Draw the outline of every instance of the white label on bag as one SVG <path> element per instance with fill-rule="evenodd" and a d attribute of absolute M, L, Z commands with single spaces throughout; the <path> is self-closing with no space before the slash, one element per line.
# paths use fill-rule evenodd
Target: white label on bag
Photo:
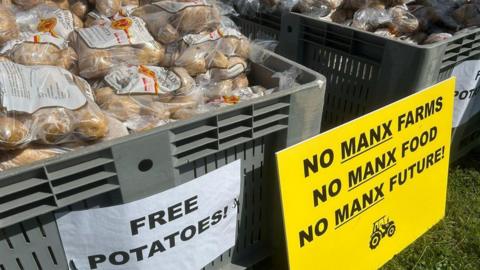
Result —
<path fill-rule="evenodd" d="M 53 28 L 52 28 L 54 36 L 59 36 L 65 38 L 67 38 L 74 29 L 73 16 L 71 12 L 67 10 L 58 9 L 53 12 L 52 18 L 42 19 L 38 25 L 37 30 L 43 32 L 47 32 L 45 31 L 51 32 L 49 24 L 53 23 L 52 20 L 55 20 Z M 45 29 L 46 31 L 41 30 Z"/>
<path fill-rule="evenodd" d="M 227 77 L 229 78 L 233 78 L 239 75 L 245 71 L 245 67 L 244 65 L 239 63 L 240 64 L 233 65 L 233 66 L 228 68 L 227 71 Z"/>
<path fill-rule="evenodd" d="M 212 71 L 212 77 L 216 80 L 222 80 L 234 78 L 246 71 L 245 70 L 246 68 L 242 63 L 238 63 L 226 69 L 221 69 L 215 68 L 211 69 Z"/>
<path fill-rule="evenodd" d="M 105 81 L 115 90 L 117 94 L 157 94 L 168 93 L 180 89 L 182 83 L 180 77 L 174 72 L 162 67 L 148 66 L 142 66 L 123 67 L 115 69 L 107 75 L 105 77 Z"/>
<path fill-rule="evenodd" d="M 19 38 L 19 39 L 9 41 L 4 44 L 0 50 L 0 53 L 4 54 L 14 48 L 15 46 L 24 42 L 44 44 L 50 44 L 54 45 L 60 49 L 63 49 L 67 47 L 66 39 L 74 29 L 72 15 L 69 11 L 58 9 L 53 12 L 48 14 L 49 16 L 39 19 L 35 29 L 29 29 L 32 31 L 21 32 Z"/>
<path fill-rule="evenodd" d="M 144 23 L 139 17 L 124 17 L 113 21 L 111 23 L 107 22 L 103 24 L 77 30 L 80 35 L 89 47 L 102 49 L 120 45 L 126 45 L 130 44 L 132 45 L 153 42 L 154 40 L 146 28 Z"/>
<path fill-rule="evenodd" d="M 229 37 L 244 38 L 244 37 L 238 30 L 231 28 L 221 28 L 223 29 L 218 29 L 208 34 L 190 34 L 183 37 L 184 42 L 188 44 L 189 45 L 194 45 L 202 43 L 208 41 L 214 41 L 219 39 L 223 37 Z"/>
<path fill-rule="evenodd" d="M 457 127 L 462 124 L 467 122 L 473 116 L 480 111 L 480 64 L 480 60 L 473 60 L 469 61 L 466 61 L 458 65 L 453 69 L 452 76 L 456 76 L 455 102 L 453 120 L 453 127 Z"/>
<path fill-rule="evenodd" d="M 155 5 L 170 13 L 177 13 L 182 10 L 189 7 L 198 6 L 211 6 L 205 1 L 207 0 L 192 0 L 194 1 L 186 2 L 180 2 L 166 1 L 156 2 L 152 4 Z"/>
<path fill-rule="evenodd" d="M 68 264 L 70 269 L 127 270 L 199 270 L 233 246 L 235 242 L 241 180 L 241 161 L 238 160 L 191 181 L 147 198 L 121 205 L 56 214 L 58 228 Z"/>
<path fill-rule="evenodd" d="M 40 108 L 47 107 L 62 107 L 73 110 L 78 109 L 86 103 L 86 98 L 74 82 L 71 74 L 67 71 L 60 68 L 49 66 L 25 66 L 6 61 L 0 63 L 0 93 L 2 105 L 8 111 L 17 111 L 21 112 L 32 113 Z"/>

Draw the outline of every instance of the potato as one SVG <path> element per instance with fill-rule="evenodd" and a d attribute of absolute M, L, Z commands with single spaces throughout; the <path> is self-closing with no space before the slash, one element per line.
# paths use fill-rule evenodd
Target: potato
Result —
<path fill-rule="evenodd" d="M 480 21 L 480 13 L 477 8 L 478 7 L 474 4 L 465 4 L 457 9 L 452 13 L 452 17 L 459 23 L 463 26 L 465 27 L 478 26 Z"/>
<path fill-rule="evenodd" d="M 373 32 L 377 29 L 392 24 L 392 18 L 386 10 L 382 8 L 367 8 L 356 11 L 352 23 L 352 27 L 367 31 Z"/>
<path fill-rule="evenodd" d="M 74 27 L 77 29 L 78 28 L 83 28 L 84 26 L 84 24 L 81 18 L 76 15 L 72 13 Z"/>
<path fill-rule="evenodd" d="M 341 8 L 344 9 L 349 9 L 358 10 L 364 8 L 366 8 L 370 2 L 374 2 L 373 1 L 367 0 L 344 0 L 341 5 Z"/>
<path fill-rule="evenodd" d="M 229 62 L 229 61 L 228 57 L 224 54 L 218 51 L 214 51 L 214 52 L 209 54 L 207 61 L 207 63 L 208 67 L 215 68 L 228 68 Z"/>
<path fill-rule="evenodd" d="M 206 57 L 209 51 L 209 47 L 204 45 L 195 45 L 189 47 L 181 53 L 175 61 L 174 65 L 176 66 L 185 68 L 191 76 L 195 76 L 199 74 L 207 72 L 207 64 Z"/>
<path fill-rule="evenodd" d="M 117 95 L 113 89 L 109 87 L 96 89 L 95 93 L 97 102 L 104 111 L 113 117 L 125 123 L 126 126 L 132 130 L 139 131 L 150 129 L 162 124 L 162 121 L 167 121 L 170 116 L 170 112 L 165 104 L 154 100 L 156 96 L 152 95 Z"/>
<path fill-rule="evenodd" d="M 201 6 L 195 8 L 186 8 L 181 11 L 178 15 L 174 17 L 172 21 L 172 25 L 182 33 L 198 33 L 202 31 L 215 29 L 219 24 L 220 19 L 220 15 L 217 9 L 213 7 Z"/>
<path fill-rule="evenodd" d="M 60 49 L 53 44 L 43 43 L 37 43 L 23 42 L 14 46 L 8 53 L 11 60 L 19 64 L 28 65 L 47 65 L 58 66 L 67 69 L 71 68 L 77 58 L 75 52 L 70 48 Z"/>
<path fill-rule="evenodd" d="M 103 15 L 110 17 L 116 14 L 121 11 L 122 5 L 121 6 L 122 1 L 120 0 L 96 0 L 95 3 L 95 7 L 98 12 Z"/>
<path fill-rule="evenodd" d="M 21 121 L 13 117 L 11 117 L 4 115 L 0 115 L 0 148 L 7 149 L 12 149 L 17 147 L 26 142 L 28 138 L 29 131 L 26 125 Z"/>
<path fill-rule="evenodd" d="M 137 8 L 140 4 L 140 1 L 138 0 L 121 0 L 121 5 L 124 6 L 137 6 Z"/>
<path fill-rule="evenodd" d="M 85 0 L 73 0 L 75 1 L 70 4 L 70 11 L 82 20 L 85 20 L 86 16 L 88 12 L 88 2 Z"/>
<path fill-rule="evenodd" d="M 96 140 L 100 139 L 104 137 L 108 134 L 108 120 L 96 106 L 92 106 L 89 102 L 86 105 L 77 110 L 73 111 L 74 116 L 75 120 L 74 130 L 76 135 L 79 135 L 82 139 L 89 140 Z"/>
<path fill-rule="evenodd" d="M 232 80 L 232 88 L 233 90 L 238 89 L 246 88 L 249 86 L 249 82 L 247 77 L 246 74 L 241 74 Z"/>
<path fill-rule="evenodd" d="M 218 40 L 217 44 L 219 45 L 214 47 L 219 49 L 218 50 L 228 56 L 237 56 L 245 58 L 249 58 L 250 48 L 250 43 L 248 39 L 246 37 L 242 36 L 241 38 L 231 36 L 227 36 Z"/>
<path fill-rule="evenodd" d="M 348 21 L 349 20 L 353 19 L 354 11 L 355 10 L 349 9 L 343 9 L 342 8 L 335 10 L 331 15 L 330 19 L 334 22 L 342 24 Z"/>
<path fill-rule="evenodd" d="M 23 149 L 2 153 L 0 153 L 0 171 L 3 171 L 17 167 L 22 166 L 28 165 L 32 163 L 46 159 L 51 158 L 61 153 L 65 152 L 65 150 L 54 148 L 41 147 L 35 146 L 37 147 L 30 147 Z"/>
<path fill-rule="evenodd" d="M 73 132 L 73 121 L 72 116 L 70 111 L 62 108 L 42 108 L 37 111 L 32 115 L 33 125 L 36 129 L 36 136 L 38 140 L 45 144 L 57 144 L 59 143 Z"/>
<path fill-rule="evenodd" d="M 233 84 L 232 80 L 224 80 L 212 84 L 208 87 L 205 93 L 206 97 L 209 99 L 214 99 L 219 98 L 225 96 L 231 96 L 231 95 L 233 88 Z"/>
<path fill-rule="evenodd" d="M 142 18 L 146 23 L 147 27 L 157 41 L 161 42 L 163 44 L 168 44 L 179 39 L 183 35 L 191 33 L 199 33 L 203 31 L 211 31 L 217 28 L 220 23 L 220 15 L 218 10 L 215 6 L 205 5 L 201 3 L 190 3 L 194 5 L 187 6 L 178 10 L 173 7 L 179 4 L 174 1 L 161 1 L 154 4 L 147 4 L 135 9 L 132 15 Z"/>
<path fill-rule="evenodd" d="M 144 65 L 157 65 L 162 61 L 165 56 L 165 48 L 161 45 L 155 42 L 156 43 L 146 43 L 139 49 L 135 49 L 135 53 L 137 56 L 139 64 L 140 63 Z"/>
<path fill-rule="evenodd" d="M 390 16 L 391 14 L 394 32 L 398 34 L 408 34 L 416 32 L 419 28 L 419 23 L 418 19 L 405 8 L 401 6 L 397 6 L 399 7 L 394 7 L 389 10 Z"/>
<path fill-rule="evenodd" d="M 95 94 L 96 100 L 101 109 L 105 111 L 121 121 L 126 121 L 130 118 L 132 118 L 135 116 L 140 115 L 141 108 L 141 104 L 137 102 L 129 96 L 120 95 L 116 95 L 113 89 L 106 87 L 95 90 Z"/>
<path fill-rule="evenodd" d="M 81 76 L 87 78 L 92 78 L 99 77 L 107 73 L 113 65 L 111 61 L 111 55 L 109 51 L 102 50 L 88 49 L 83 49 L 88 51 L 88 55 L 79 55 L 79 68 Z"/>
<path fill-rule="evenodd" d="M 16 23 L 16 19 L 13 13 L 4 5 L 0 5 L 0 44 L 4 43 L 4 42 L 18 38 L 19 32 L 19 31 L 18 27 Z"/>
<path fill-rule="evenodd" d="M 56 6 L 61 9 L 68 10 L 70 7 L 69 1 L 67 0 L 45 0 L 45 3 L 50 4 L 54 4 Z"/>
<path fill-rule="evenodd" d="M 293 6 L 292 11 L 306 14 L 317 15 L 321 17 L 327 16 L 331 11 L 337 9 L 340 5 L 342 2 L 342 0 L 300 0 Z"/>
<path fill-rule="evenodd" d="M 13 3 L 19 6 L 24 9 L 29 9 L 39 4 L 44 3 L 44 0 L 13 0 Z"/>
<path fill-rule="evenodd" d="M 150 115 L 159 120 L 163 120 L 165 121 L 169 119 L 170 117 L 170 112 L 165 104 L 160 102 L 153 102 L 148 105 L 148 107 L 143 107 L 140 111 L 140 115 Z"/>
<path fill-rule="evenodd" d="M 157 40 L 163 44 L 169 44 L 173 42 L 174 42 L 180 38 L 180 36 L 176 28 L 175 28 L 170 24 L 166 24 L 166 25 L 160 28 L 156 31 L 157 35 Z"/>

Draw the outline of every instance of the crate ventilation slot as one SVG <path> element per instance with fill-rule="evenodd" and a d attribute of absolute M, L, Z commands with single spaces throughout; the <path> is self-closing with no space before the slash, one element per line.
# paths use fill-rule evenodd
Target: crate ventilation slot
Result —
<path fill-rule="evenodd" d="M 442 62 L 441 70 L 449 67 L 457 63 L 468 59 L 480 54 L 480 33 L 476 33 L 464 37 L 449 44 L 446 49 Z"/>
<path fill-rule="evenodd" d="M 289 108 L 290 104 L 289 97 L 281 98 L 245 107 L 210 118 L 187 127 L 182 127 L 171 131 L 172 152 L 174 156 L 174 166 L 177 168 L 188 163 L 218 152 L 241 144 L 272 133 L 287 129 L 288 127 Z"/>
<path fill-rule="evenodd" d="M 313 22 L 310 21 L 302 23 L 300 39 L 306 46 L 306 48 L 311 47 L 318 49 L 326 48 L 327 50 L 345 54 L 350 59 L 354 57 L 363 62 L 370 64 L 380 64 L 382 60 L 384 46 L 383 42 L 376 42 L 373 40 L 368 40 L 361 36 L 362 33 L 359 34 L 354 31 L 336 26 L 319 24 L 317 25 Z"/>
<path fill-rule="evenodd" d="M 79 160 L 74 158 L 69 160 L 51 164 L 13 177 L 2 179 L 0 182 L 0 228 L 2 228 L 58 209 L 85 199 L 111 191 L 119 188 L 113 160 L 109 152 L 100 152 L 90 156 L 83 157 Z"/>

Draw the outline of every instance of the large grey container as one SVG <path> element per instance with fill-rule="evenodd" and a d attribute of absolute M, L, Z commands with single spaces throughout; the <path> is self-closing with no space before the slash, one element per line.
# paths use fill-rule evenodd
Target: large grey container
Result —
<path fill-rule="evenodd" d="M 277 92 L 267 96 L 198 116 L 190 120 L 177 122 L 146 132 L 91 146 L 31 166 L 0 172 L 0 270 L 66 270 L 68 263 L 65 257 L 54 214 L 57 209 L 69 210 L 94 208 L 129 202 L 146 197 L 182 184 L 233 161 L 241 159 L 243 171 L 236 245 L 203 269 L 244 269 L 266 260 L 277 252 L 275 241 L 278 237 L 271 228 L 283 228 L 281 219 L 275 214 L 279 212 L 278 191 L 274 155 L 276 151 L 319 133 L 325 87 L 325 77 L 270 52 L 265 52 L 268 57 L 263 65 L 253 64 L 250 80 L 254 84 L 259 84 L 269 88 L 275 87 L 279 82 L 271 77 L 272 73 L 286 70 L 294 66 L 302 71 L 298 79 L 299 86 Z"/>
<path fill-rule="evenodd" d="M 480 51 L 480 29 L 471 30 L 455 36 L 449 40 L 429 45 L 415 45 L 378 36 L 374 34 L 334 23 L 323 21 L 299 14 L 292 13 L 282 16 L 282 26 L 279 53 L 325 75 L 327 79 L 327 88 L 322 125 L 322 131 L 339 125 L 450 77 L 455 66 L 467 60 L 479 59 Z M 454 130 L 452 145 L 452 161 L 465 155 L 480 142 L 480 123 L 477 117 Z"/>

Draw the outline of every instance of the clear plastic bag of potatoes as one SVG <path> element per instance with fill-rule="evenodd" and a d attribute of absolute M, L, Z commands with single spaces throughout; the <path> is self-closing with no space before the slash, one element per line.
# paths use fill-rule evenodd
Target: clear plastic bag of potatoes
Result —
<path fill-rule="evenodd" d="M 258 13 L 275 13 L 284 11 L 288 11 L 300 0 L 231 0 L 227 2 L 232 5 L 241 15 L 252 17 L 258 16 Z"/>
<path fill-rule="evenodd" d="M 124 123 L 130 130 L 139 131 L 150 129 L 168 123 L 172 113 L 183 107 L 196 107 L 201 100 L 195 95 L 196 89 L 194 80 L 185 69 L 179 67 L 169 69 L 161 67 L 149 66 L 139 65 L 141 66 L 122 66 L 115 68 L 105 76 L 104 80 L 95 91 L 96 101 L 100 108 L 108 114 Z"/>
<path fill-rule="evenodd" d="M 165 51 L 164 47 L 154 40 L 146 28 L 144 22 L 139 17 L 126 17 L 116 15 L 111 20 L 104 18 L 98 23 L 88 28 L 78 29 L 72 34 L 72 41 L 79 58 L 78 63 L 79 73 L 82 77 L 90 79 L 102 77 L 108 73 L 112 68 L 121 64 L 140 65 L 157 65 L 163 60 Z"/>
<path fill-rule="evenodd" d="M 104 138 L 108 131 L 108 122 L 101 110 L 94 102 L 90 87 L 86 81 L 61 68 L 50 66 L 26 66 L 3 60 L 0 64 L 0 90 L 1 94 L 0 115 L 0 149 L 14 149 L 21 148 L 31 142 L 54 145 L 82 140 L 87 141 L 92 141 Z"/>
<path fill-rule="evenodd" d="M 4 43 L 0 50 L 0 53 L 7 56 L 14 62 L 25 65 L 49 65 L 62 67 L 69 70 L 75 63 L 77 56 L 74 50 L 68 46 L 67 39 L 74 29 L 73 22 L 73 16 L 70 11 L 59 9 L 53 6 L 45 5 L 39 5 L 27 11 L 20 11 L 16 13 L 16 24 L 19 28 L 20 32 L 17 38 Z"/>
<path fill-rule="evenodd" d="M 195 33 L 199 33 L 205 31 L 211 31 L 217 28 L 220 23 L 221 18 L 220 13 L 216 6 L 208 3 L 206 0 L 188 1 L 162 1 L 142 6 L 134 10 L 132 15 L 142 18 L 146 23 L 149 30 L 156 40 L 164 44 L 169 44 L 178 40 L 186 34 Z"/>
<path fill-rule="evenodd" d="M 368 7 L 363 9 L 356 11 L 353 17 L 352 26 L 359 29 L 372 32 L 378 29 L 392 24 L 392 18 L 388 11 L 382 7 Z"/>
<path fill-rule="evenodd" d="M 237 30 L 232 28 L 220 28 L 212 32 L 207 32 L 199 34 L 192 34 L 184 36 L 180 42 L 172 44 L 167 47 L 165 60 L 161 64 L 165 66 L 173 66 L 185 68 L 191 76 L 202 74 L 212 69 L 213 73 L 217 76 L 227 78 L 231 78 L 239 74 L 238 69 L 242 73 L 246 68 L 246 60 L 249 56 L 250 52 L 250 41 Z"/>
<path fill-rule="evenodd" d="M 324 17 L 328 15 L 340 6 L 343 0 L 298 0 L 291 9 L 294 12 L 302 13 L 302 14 L 314 17 Z"/>

